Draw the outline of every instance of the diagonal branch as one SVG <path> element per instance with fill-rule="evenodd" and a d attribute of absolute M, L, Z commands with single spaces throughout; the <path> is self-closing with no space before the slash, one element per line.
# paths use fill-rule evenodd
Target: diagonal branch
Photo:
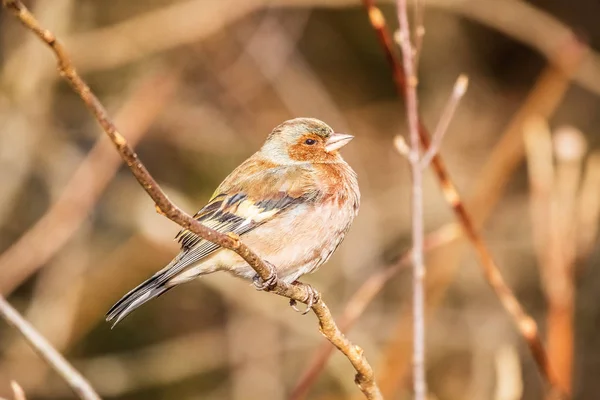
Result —
<path fill-rule="evenodd" d="M 3 5 L 15 15 L 25 27 L 29 29 L 51 48 L 57 59 L 59 73 L 71 86 L 84 102 L 115 146 L 117 150 L 137 180 L 155 203 L 157 211 L 182 227 L 191 231 L 204 239 L 237 253 L 249 264 L 265 282 L 270 278 L 270 267 L 239 239 L 236 235 L 219 233 L 203 225 L 171 202 L 111 120 L 103 106 L 98 99 L 76 71 L 64 47 L 50 31 L 42 27 L 20 0 L 3 0 Z M 319 295 L 318 300 L 312 309 L 319 321 L 321 333 L 347 357 L 357 372 L 355 381 L 367 399 L 381 399 L 381 393 L 375 381 L 373 370 L 363 354 L 363 350 L 349 341 L 335 324 L 330 311 Z M 281 296 L 305 303 L 309 300 L 309 287 L 304 284 L 288 284 L 277 279 L 270 291 Z"/>
<path fill-rule="evenodd" d="M 30 345 L 67 383 L 71 388 L 81 399 L 88 400 L 100 400 L 99 396 L 83 376 L 69 364 L 61 354 L 53 348 L 51 344 L 32 327 L 1 295 L 0 298 L 0 316 L 11 326 L 20 332 L 20 333 Z"/>
<path fill-rule="evenodd" d="M 505 309 L 511 316 L 519 332 L 526 342 L 542 375 L 557 393 L 564 393 L 551 366 L 536 322 L 524 309 L 504 280 L 495 261 L 477 229 L 472 219 L 460 197 L 439 154 L 435 154 L 431 160 L 433 169 L 439 180 L 444 196 L 453 209 L 464 230 L 467 237 L 474 247 L 480 259 L 480 264 L 486 279 L 495 292 Z M 402 72 L 404 67 L 394 52 L 391 37 L 386 28 L 385 20 L 381 12 L 375 5 L 373 0 L 363 0 L 363 4 L 367 10 L 371 24 L 375 31 L 391 68 L 397 91 L 404 98 L 406 82 Z M 419 132 L 421 141 L 426 150 L 430 145 L 430 136 L 424 124 L 419 119 Z"/>

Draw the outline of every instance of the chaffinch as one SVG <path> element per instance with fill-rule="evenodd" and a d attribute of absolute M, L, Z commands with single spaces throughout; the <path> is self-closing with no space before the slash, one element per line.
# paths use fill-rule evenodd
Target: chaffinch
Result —
<path fill-rule="evenodd" d="M 219 186 L 206 206 L 193 217 L 209 227 L 223 233 L 231 232 L 240 236 L 242 241 L 273 267 L 278 278 L 291 284 L 304 274 L 313 272 L 330 257 L 342 241 L 359 209 L 360 196 L 356 174 L 337 151 L 349 142 L 354 136 L 334 132 L 326 123 L 312 118 L 296 118 L 280 124 L 270 133 L 261 149 L 236 168 Z M 200 238 L 184 228 L 176 235 L 182 250 L 166 267 L 128 293 L 108 311 L 107 320 L 116 324 L 141 305 L 178 285 L 217 271 L 226 271 L 243 278 L 256 279 L 256 272 L 236 253 Z"/>

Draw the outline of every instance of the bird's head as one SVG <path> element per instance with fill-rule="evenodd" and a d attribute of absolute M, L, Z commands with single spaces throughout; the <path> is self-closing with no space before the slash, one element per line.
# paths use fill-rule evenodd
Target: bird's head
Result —
<path fill-rule="evenodd" d="M 353 139 L 353 135 L 335 133 L 332 128 L 320 120 L 312 118 L 296 118 L 284 122 L 273 129 L 260 151 L 263 156 L 279 164 L 288 164 L 312 162 L 316 163 L 335 162 L 342 159 L 337 151 Z"/>

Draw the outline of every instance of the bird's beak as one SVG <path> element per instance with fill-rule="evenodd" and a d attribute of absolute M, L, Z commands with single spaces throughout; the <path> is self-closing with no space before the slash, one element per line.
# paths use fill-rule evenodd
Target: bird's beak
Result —
<path fill-rule="evenodd" d="M 327 152 L 332 152 L 337 150 L 349 143 L 355 136 L 347 134 L 339 133 L 333 133 L 328 139 L 326 143 L 325 148 Z"/>

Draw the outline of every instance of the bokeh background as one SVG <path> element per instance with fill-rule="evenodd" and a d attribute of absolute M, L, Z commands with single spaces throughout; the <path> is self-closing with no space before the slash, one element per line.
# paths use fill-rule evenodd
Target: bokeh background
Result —
<path fill-rule="evenodd" d="M 83 104 L 59 78 L 50 52 L 4 11 L 0 21 L 0 290 L 89 380 L 105 399 L 287 399 L 324 341 L 313 316 L 295 314 L 284 299 L 255 291 L 249 284 L 220 273 L 183 286 L 145 305 L 112 331 L 103 315 L 123 294 L 166 264 L 178 250 L 173 238 L 180 228 L 156 213 L 152 203 L 126 169 Z M 393 136 L 406 133 L 405 109 L 396 92 L 384 54 L 359 0 L 141 0 L 133 1 L 56 0 L 26 2 L 45 25 L 63 38 L 76 65 L 172 200 L 189 213 L 198 211 L 227 173 L 255 151 L 276 124 L 297 116 L 313 116 L 357 137 L 342 153 L 358 174 L 363 199 L 360 213 L 345 241 L 328 264 L 304 280 L 320 290 L 335 316 L 341 316 L 347 303 L 366 280 L 394 265 L 410 246 L 410 182 L 407 161 L 392 148 Z M 511 288 L 538 322 L 561 380 L 577 399 L 597 399 L 600 392 L 600 279 L 598 225 L 600 186 L 599 126 L 600 60 L 594 49 L 600 47 L 600 4 L 595 0 L 426 0 L 426 34 L 420 61 L 420 109 L 426 125 L 433 131 L 459 73 L 468 74 L 471 84 L 455 115 L 440 151 L 447 167 Z M 481 273 L 479 259 L 467 241 L 456 239 L 455 218 L 432 172 L 427 172 L 425 185 L 426 231 L 445 230 L 444 243 L 427 252 L 428 294 L 427 371 L 432 399 L 544 399 L 544 386 L 527 347 Z M 410 268 L 397 267 L 349 332 L 350 339 L 364 348 L 388 399 L 411 399 Z M 12 398 L 10 380 L 18 381 L 29 399 L 74 399 L 67 386 L 4 324 L 0 324 L 0 397 Z M 336 352 L 306 396 L 312 399 L 360 399 L 349 361 Z M 392 31 L 398 27 L 392 2 L 380 4 Z"/>

